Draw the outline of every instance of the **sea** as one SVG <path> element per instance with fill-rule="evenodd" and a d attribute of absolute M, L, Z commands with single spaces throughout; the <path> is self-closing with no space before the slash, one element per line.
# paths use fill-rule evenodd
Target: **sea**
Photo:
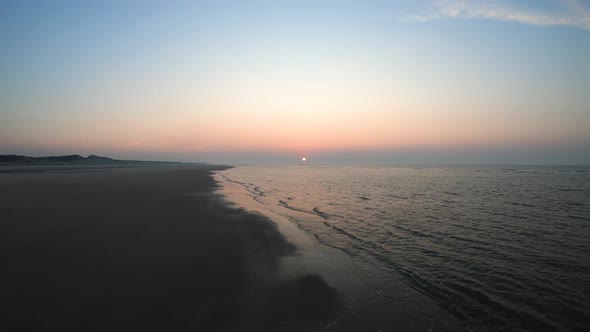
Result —
<path fill-rule="evenodd" d="M 590 166 L 366 166 L 301 166 L 240 166 L 220 172 L 215 176 L 223 184 L 229 200 L 277 219 L 286 220 L 317 243 L 318 253 L 328 263 L 336 251 L 345 257 L 357 271 L 353 273 L 346 264 L 335 263 L 343 269 L 340 273 L 358 278 L 353 283 L 364 287 L 349 299 L 350 310 L 362 309 L 359 292 L 397 301 L 428 317 L 431 323 L 425 330 L 506 331 L 590 331 Z M 443 311 L 459 324 L 439 322 L 435 311 Z"/>

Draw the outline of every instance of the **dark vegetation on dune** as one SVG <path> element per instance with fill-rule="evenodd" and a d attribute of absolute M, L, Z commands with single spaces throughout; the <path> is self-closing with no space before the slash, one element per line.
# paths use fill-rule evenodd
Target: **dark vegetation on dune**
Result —
<path fill-rule="evenodd" d="M 0 155 L 0 165 L 127 165 L 158 164 L 166 165 L 167 164 L 183 164 L 178 162 L 148 161 L 126 160 L 120 160 L 94 155 L 86 157 L 76 154 L 72 155 L 58 156 L 36 157 L 17 155 Z"/>
<path fill-rule="evenodd" d="M 323 330 L 338 314 L 342 304 L 337 293 L 317 275 L 303 275 L 292 280 L 278 278 L 278 264 L 281 256 L 293 254 L 295 248 L 285 240 L 271 220 L 226 205 L 213 192 L 216 184 L 208 174 L 213 166 L 105 169 L 89 171 L 26 172 L 0 175 L 0 209 L 1 213 L 0 254 L 2 269 L 0 276 L 0 331 L 31 330 L 122 331 L 276 331 Z"/>

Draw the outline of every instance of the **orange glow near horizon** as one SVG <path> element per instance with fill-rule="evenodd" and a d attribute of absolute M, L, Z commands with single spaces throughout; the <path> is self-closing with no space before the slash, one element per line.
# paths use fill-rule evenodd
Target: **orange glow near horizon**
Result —
<path fill-rule="evenodd" d="M 563 135 L 583 135 L 583 127 L 574 123 L 563 123 L 561 131 L 544 123 L 530 123 L 526 117 L 512 117 L 509 124 L 501 117 L 489 112 L 487 116 L 457 110 L 444 113 L 429 109 L 391 107 L 378 109 L 374 107 L 365 111 L 350 109 L 346 111 L 272 111 L 261 107 L 256 111 L 233 109 L 214 109 L 206 116 L 191 111 L 174 110 L 175 117 L 166 118 L 164 111 L 139 117 L 121 119 L 113 118 L 115 126 L 108 128 L 110 134 L 104 135 L 105 128 L 89 127 L 85 123 L 73 121 L 68 126 L 79 130 L 64 132 L 50 140 L 43 140 L 42 144 L 58 146 L 79 146 L 108 148 L 120 151 L 171 151 L 190 152 L 223 151 L 310 152 L 344 150 L 403 149 L 426 147 L 466 147 L 510 145 L 514 142 L 537 144 L 554 141 Z M 557 123 L 565 119 L 554 119 Z M 527 132 L 520 129 L 527 126 Z"/>
<path fill-rule="evenodd" d="M 532 145 L 539 145 L 558 141 L 563 135 L 584 137 L 583 126 L 557 117 L 552 123 L 531 123 L 527 117 L 512 116 L 509 123 L 502 117 L 492 112 L 475 114 L 459 110 L 440 112 L 435 109 L 390 107 L 375 107 L 363 111 L 359 109 L 317 111 L 314 107 L 312 111 L 289 110 L 280 112 L 261 107 L 257 111 L 215 108 L 206 116 L 198 112 L 184 111 L 180 108 L 174 111 L 175 117 L 166 117 L 167 112 L 160 110 L 141 117 L 112 118 L 113 127 L 105 128 L 87 125 L 95 122 L 84 118 L 80 120 L 72 118 L 66 126 L 77 129 L 62 132 L 49 139 L 44 139 L 42 130 L 34 144 L 49 147 L 66 147 L 74 151 L 81 148 L 85 150 L 145 151 L 203 152 L 212 151 L 227 152 L 246 151 L 298 153 L 329 151 L 395 149 L 407 149 L 427 147 L 456 148 L 466 148 L 492 146 L 509 146 L 515 142 Z M 561 126 L 551 126 L 562 121 Z"/>

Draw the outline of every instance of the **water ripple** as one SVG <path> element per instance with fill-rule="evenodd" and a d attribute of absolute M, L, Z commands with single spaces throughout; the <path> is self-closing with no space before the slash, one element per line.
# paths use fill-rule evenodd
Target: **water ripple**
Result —
<path fill-rule="evenodd" d="M 435 300 L 445 309 L 464 321 L 475 330 L 585 330 L 590 324 L 590 180 L 588 169 L 571 167 L 496 167 L 412 168 L 374 167 L 370 168 L 337 167 L 239 167 L 223 172 L 228 180 L 241 184 L 255 197 L 271 198 L 260 202 L 277 202 L 277 214 L 283 209 L 302 213 L 297 220 L 301 227 L 322 242 L 345 251 L 355 258 L 372 265 L 375 270 L 394 271 L 402 275 L 409 286 Z M 380 293 L 395 296 L 388 288 L 388 280 L 375 279 Z"/>

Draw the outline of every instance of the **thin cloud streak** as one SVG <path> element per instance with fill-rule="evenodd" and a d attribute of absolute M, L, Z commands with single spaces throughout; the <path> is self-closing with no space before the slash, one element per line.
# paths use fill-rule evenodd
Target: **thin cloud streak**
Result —
<path fill-rule="evenodd" d="M 564 0 L 558 1 L 562 4 L 563 10 L 555 13 L 536 11 L 518 8 L 495 1 L 491 2 L 487 1 L 443 0 L 439 0 L 432 4 L 428 12 L 421 15 L 411 15 L 407 17 L 411 20 L 421 22 L 426 22 L 443 19 L 485 19 L 515 22 L 526 24 L 542 26 L 570 26 L 590 30 L 590 9 L 577 0 Z"/>

